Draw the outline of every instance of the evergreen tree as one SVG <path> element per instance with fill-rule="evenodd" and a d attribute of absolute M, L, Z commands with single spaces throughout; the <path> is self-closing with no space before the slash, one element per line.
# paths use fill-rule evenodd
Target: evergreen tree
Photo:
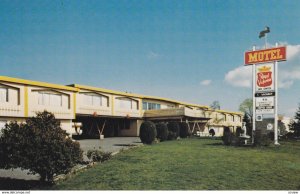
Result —
<path fill-rule="evenodd" d="M 293 119 L 289 125 L 290 129 L 290 130 L 294 131 L 294 136 L 299 137 L 300 137 L 300 103 L 297 111 L 295 114 L 294 121 Z"/>

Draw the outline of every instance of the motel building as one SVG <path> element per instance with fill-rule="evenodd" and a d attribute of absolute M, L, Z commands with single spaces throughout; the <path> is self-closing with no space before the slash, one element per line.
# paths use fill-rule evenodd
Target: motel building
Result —
<path fill-rule="evenodd" d="M 46 110 L 53 113 L 57 119 L 61 121 L 61 127 L 74 137 L 87 138 L 99 138 L 99 133 L 106 137 L 139 136 L 139 129 L 142 122 L 146 120 L 155 122 L 168 122 L 173 121 L 182 122 L 186 122 L 193 134 L 197 134 L 201 136 L 209 136 L 209 129 L 214 129 L 216 136 L 222 136 L 224 127 L 228 127 L 233 131 L 242 126 L 242 121 L 243 113 L 220 110 L 213 110 L 207 106 L 187 103 L 165 98 L 155 97 L 129 93 L 75 84 L 67 86 L 23 79 L 0 76 L 0 128 L 4 127 L 6 123 L 13 121 L 24 122 L 26 118 L 36 116 L 36 113 Z"/>

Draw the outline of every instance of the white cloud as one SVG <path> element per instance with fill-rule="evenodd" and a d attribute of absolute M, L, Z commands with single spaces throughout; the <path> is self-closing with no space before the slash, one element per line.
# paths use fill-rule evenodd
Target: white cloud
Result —
<path fill-rule="evenodd" d="M 252 67 L 250 66 L 241 66 L 232 70 L 227 73 L 226 73 L 225 77 L 225 81 L 231 85 L 238 87 L 245 87 L 250 88 L 252 84 L 251 85 L 252 77 Z"/>
<path fill-rule="evenodd" d="M 212 81 L 210 80 L 204 80 L 200 82 L 200 84 L 205 86 L 210 85 Z"/>
<path fill-rule="evenodd" d="M 294 83 L 294 81 L 299 80 L 300 80 L 300 70 L 293 68 L 290 70 L 289 70 L 285 68 L 281 69 L 280 67 L 280 70 L 278 72 L 279 88 L 290 88 Z"/>
<path fill-rule="evenodd" d="M 300 50 L 300 45 L 287 45 L 287 60 L 292 60 L 294 57 L 299 56 Z"/>

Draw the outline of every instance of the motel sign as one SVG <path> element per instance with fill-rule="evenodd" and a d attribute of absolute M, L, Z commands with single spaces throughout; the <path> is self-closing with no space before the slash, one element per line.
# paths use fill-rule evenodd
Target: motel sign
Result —
<path fill-rule="evenodd" d="M 278 47 L 276 43 L 276 47 L 262 50 L 255 50 L 255 47 L 253 47 L 253 51 L 249 51 L 245 52 L 245 65 L 252 65 L 253 89 L 253 117 L 252 121 L 253 125 L 253 131 L 255 131 L 255 125 L 256 113 L 261 118 L 265 115 L 274 115 L 275 120 L 274 127 L 274 143 L 279 146 L 278 139 L 278 126 L 277 103 L 278 89 L 277 80 L 278 70 L 277 66 L 278 61 L 286 61 L 286 47 Z M 260 119 L 256 121 L 261 121 Z"/>

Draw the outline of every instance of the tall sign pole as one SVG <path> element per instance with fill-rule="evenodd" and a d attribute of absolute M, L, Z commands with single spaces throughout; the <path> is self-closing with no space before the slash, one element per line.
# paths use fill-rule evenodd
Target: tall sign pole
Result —
<path fill-rule="evenodd" d="M 255 78 L 256 76 L 256 67 L 254 63 L 252 66 L 252 94 L 253 103 L 252 106 L 253 106 L 252 109 L 253 107 L 252 114 L 252 144 L 254 144 L 254 135 L 256 127 L 256 113 L 255 108 L 256 110 L 255 101 L 255 93 L 256 87 L 255 89 L 256 82 L 255 84 L 256 80 Z M 254 45 L 252 50 L 254 51 L 256 50 L 255 46 Z"/>
<path fill-rule="evenodd" d="M 274 69 L 275 73 L 275 95 L 276 93 L 275 98 L 275 108 L 274 125 L 274 144 L 277 145 L 281 145 L 278 142 L 278 61 L 275 61 Z M 278 47 L 278 43 L 276 43 L 276 48 Z"/>
<path fill-rule="evenodd" d="M 256 115 L 260 114 L 261 116 L 266 115 L 274 115 L 275 122 L 274 124 L 274 128 L 272 124 L 268 125 L 267 129 L 274 129 L 274 145 L 279 145 L 278 140 L 278 118 L 277 114 L 278 110 L 277 108 L 278 102 L 278 82 L 277 84 L 278 76 L 278 61 L 286 61 L 286 47 L 278 47 L 278 43 L 275 47 L 262 50 L 257 50 L 254 46 L 252 50 L 245 52 L 245 65 L 252 65 L 253 83 L 253 116 L 252 120 L 253 126 L 253 133 L 257 130 L 255 120 L 256 122 Z M 253 137 L 252 140 L 253 143 Z"/>

